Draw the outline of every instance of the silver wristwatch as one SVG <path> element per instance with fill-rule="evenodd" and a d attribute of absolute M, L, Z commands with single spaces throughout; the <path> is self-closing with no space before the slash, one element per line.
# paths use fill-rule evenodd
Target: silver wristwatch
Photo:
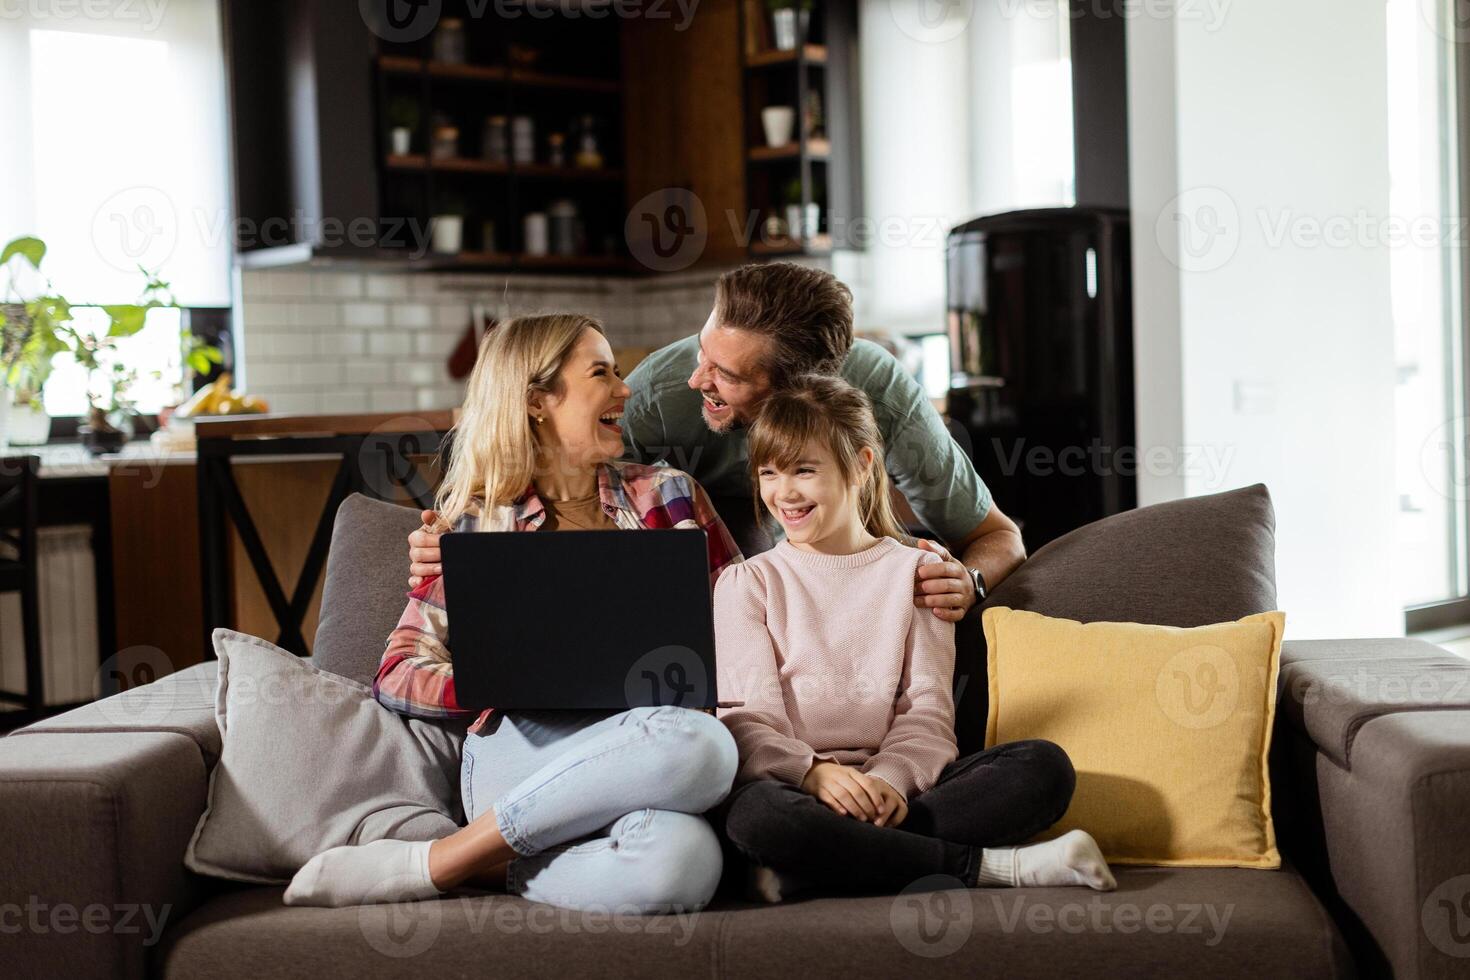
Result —
<path fill-rule="evenodd" d="M 976 603 L 978 604 L 986 599 L 987 593 L 985 582 L 983 575 L 978 569 L 966 567 L 973 582 L 976 592 Z"/>

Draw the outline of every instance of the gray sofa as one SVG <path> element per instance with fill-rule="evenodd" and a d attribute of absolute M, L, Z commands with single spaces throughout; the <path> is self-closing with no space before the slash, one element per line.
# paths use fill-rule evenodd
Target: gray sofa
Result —
<path fill-rule="evenodd" d="M 635 919 L 567 913 L 502 895 L 467 892 L 426 903 L 339 909 L 285 908 L 279 887 L 241 886 L 194 876 L 180 860 L 204 804 L 208 775 L 222 748 L 213 713 L 214 664 L 201 665 L 0 738 L 0 972 L 9 977 L 424 976 L 875 976 L 1351 976 L 1445 977 L 1470 974 L 1470 786 L 1470 664 L 1422 641 L 1391 639 L 1286 643 L 1273 755 L 1273 801 L 1284 864 L 1280 871 L 1117 867 L 1117 892 L 1053 889 L 916 891 L 895 897 L 821 897 L 765 908 L 726 897 L 695 917 Z M 1120 514 L 1048 545 L 996 591 L 993 602 L 1081 619 L 1129 619 L 1187 625 L 1230 619 L 1274 606 L 1271 507 L 1263 487 Z M 322 668 L 367 680 L 403 601 L 404 538 L 416 523 L 415 513 L 356 497 L 338 512 L 314 660 Z M 984 712 L 983 651 L 971 616 L 959 635 L 961 738 L 971 749 Z"/>

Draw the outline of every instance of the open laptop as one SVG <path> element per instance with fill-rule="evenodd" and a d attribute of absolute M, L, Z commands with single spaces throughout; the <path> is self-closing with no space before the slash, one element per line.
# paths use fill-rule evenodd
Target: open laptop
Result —
<path fill-rule="evenodd" d="M 447 533 L 441 540 L 444 585 L 449 617 L 449 639 L 457 701 L 466 708 L 619 710 L 656 704 L 708 709 L 717 706 L 714 638 L 706 533 L 698 528 L 635 532 L 593 531 Z"/>

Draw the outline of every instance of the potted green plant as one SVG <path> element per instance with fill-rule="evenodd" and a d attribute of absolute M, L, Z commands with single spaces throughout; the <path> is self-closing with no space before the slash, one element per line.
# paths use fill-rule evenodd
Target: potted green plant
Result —
<path fill-rule="evenodd" d="M 140 267 L 146 281 L 140 303 L 101 306 L 108 319 L 107 329 L 99 334 L 76 329 L 72 314 L 73 304 L 57 293 L 40 268 L 47 249 L 42 240 L 27 236 L 10 241 L 0 253 L 0 268 L 6 275 L 4 292 L 0 294 L 0 447 L 7 441 L 8 418 L 16 393 L 24 390 L 26 404 L 37 402 L 56 355 L 68 354 L 88 373 L 88 422 L 79 428 L 84 442 L 92 452 L 116 451 L 132 432 L 135 405 L 128 392 L 138 373 L 119 358 L 118 341 L 143 329 L 149 309 L 176 305 L 169 284 Z M 189 369 L 204 374 L 223 359 L 219 349 L 200 341 L 185 330 L 180 339 L 182 356 Z M 21 280 L 22 259 L 45 284 L 27 296 Z"/>

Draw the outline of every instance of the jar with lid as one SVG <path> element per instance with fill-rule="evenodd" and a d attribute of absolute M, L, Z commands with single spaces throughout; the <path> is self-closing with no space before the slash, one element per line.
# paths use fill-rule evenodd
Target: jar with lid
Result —
<path fill-rule="evenodd" d="M 433 38 L 433 57 L 435 61 L 450 64 L 463 64 L 466 60 L 466 44 L 463 19 L 451 17 L 441 20 Z"/>
<path fill-rule="evenodd" d="M 445 125 L 438 127 L 434 130 L 430 155 L 432 160 L 443 160 L 452 159 L 458 156 L 459 131 L 457 127 Z"/>
<path fill-rule="evenodd" d="M 580 118 L 578 125 L 578 145 L 575 161 L 576 166 L 582 168 L 595 169 L 603 166 L 604 159 L 598 145 L 597 126 L 595 116 L 585 115 Z"/>
<path fill-rule="evenodd" d="M 491 115 L 486 117 L 482 134 L 482 158 L 489 163 L 504 164 L 509 160 L 508 142 L 507 117 L 503 115 Z"/>
<path fill-rule="evenodd" d="M 548 208 L 550 248 L 552 255 L 571 256 L 578 254 L 580 243 L 580 226 L 577 204 L 570 200 L 563 199 L 552 202 Z"/>
<path fill-rule="evenodd" d="M 548 162 L 551 166 L 562 167 L 566 165 L 565 135 L 559 132 L 549 133 L 547 138 L 548 144 Z"/>
<path fill-rule="evenodd" d="M 535 162 L 535 127 L 533 119 L 527 115 L 517 115 L 511 121 L 511 138 L 513 159 L 516 164 L 530 164 Z"/>

